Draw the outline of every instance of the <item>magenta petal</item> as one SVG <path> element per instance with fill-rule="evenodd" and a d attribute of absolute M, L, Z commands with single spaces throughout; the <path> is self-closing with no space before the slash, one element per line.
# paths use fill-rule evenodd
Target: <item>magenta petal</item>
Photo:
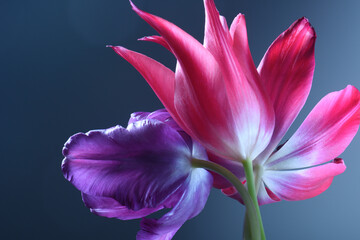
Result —
<path fill-rule="evenodd" d="M 204 45 L 213 55 L 219 64 L 221 69 L 228 99 L 229 99 L 231 115 L 228 115 L 227 125 L 231 126 L 232 132 L 237 138 L 234 142 L 233 148 L 237 148 L 240 153 L 238 158 L 243 159 L 253 159 L 265 149 L 271 138 L 274 124 L 274 116 L 272 106 L 269 102 L 265 93 L 260 84 L 259 76 L 253 63 L 247 43 L 247 38 L 245 22 L 235 21 L 232 26 L 233 39 L 222 18 L 219 14 L 216 8 L 213 0 L 205 0 L 206 20 Z"/>
<path fill-rule="evenodd" d="M 258 191 L 258 201 L 259 205 L 263 205 L 280 201 L 282 200 L 276 195 L 267 187 L 265 185 L 263 181 L 262 180 Z"/>
<path fill-rule="evenodd" d="M 144 41 L 153 42 L 161 45 L 171 52 L 172 52 L 171 48 L 163 37 L 154 35 L 155 36 L 147 36 L 139 39 L 137 40 Z"/>
<path fill-rule="evenodd" d="M 184 185 L 182 186 L 184 191 L 179 200 L 172 210 L 159 219 L 143 219 L 141 222 L 141 229 L 137 236 L 137 240 L 166 240 L 171 239 L 178 229 L 183 225 L 185 221 L 194 217 L 199 214 L 204 207 L 210 191 L 212 183 L 212 177 L 205 169 L 194 169 Z"/>
<path fill-rule="evenodd" d="M 171 113 L 180 126 L 190 135 L 198 140 L 206 146 L 212 149 L 221 149 L 223 154 L 230 151 L 232 146 L 224 146 L 228 139 L 235 134 L 230 135 L 225 123 L 228 122 L 226 116 L 230 116 L 229 108 L 229 104 L 227 100 L 226 92 L 218 64 L 210 52 L 203 47 L 197 40 L 173 24 L 163 19 L 145 12 L 133 5 L 133 8 L 139 16 L 151 25 L 154 29 L 160 33 L 162 37 L 161 41 L 165 40 L 167 44 L 178 60 L 175 85 L 175 95 L 174 99 L 177 115 Z M 217 137 L 216 134 L 221 134 L 221 137 Z M 156 41 L 159 42 L 159 38 L 155 38 Z M 213 92 L 217 92 L 216 96 Z"/>
<path fill-rule="evenodd" d="M 265 87 L 266 91 L 269 95 L 274 108 L 276 121 L 272 139 L 267 149 L 260 158 L 265 159 L 268 157 L 278 144 L 302 108 L 309 94 L 312 82 L 315 65 L 314 50 L 316 35 L 314 30 L 306 18 L 301 18 L 294 23 L 274 41 L 265 54 L 258 68 L 262 83 Z"/>
<path fill-rule="evenodd" d="M 274 170 L 283 169 L 281 170 L 294 169 L 308 167 L 323 163 L 335 158 L 341 154 L 350 143 L 359 128 L 360 120 L 360 93 L 354 86 L 349 86 L 342 90 L 337 92 L 333 92 L 327 95 L 318 103 L 295 133 L 280 150 L 274 153 L 265 164 L 265 168 Z"/>
<path fill-rule="evenodd" d="M 136 68 L 139 72 L 149 84 L 165 107 L 169 110 L 171 114 L 175 114 L 174 105 L 174 85 L 175 77 L 174 72 L 169 69 L 160 63 L 144 55 L 127 49 L 120 46 L 110 46 L 113 50 L 127 61 Z"/>
<path fill-rule="evenodd" d="M 257 195 L 258 201 L 259 206 L 271 203 L 280 201 L 281 199 L 273 193 L 270 189 L 265 186 L 263 180 L 260 184 L 259 190 Z M 231 186 L 220 190 L 224 193 L 223 194 L 238 201 L 242 204 L 244 204 L 241 196 L 233 186 Z M 245 182 L 244 180 L 244 184 L 246 184 Z"/>
<path fill-rule="evenodd" d="M 144 208 L 137 211 L 131 210 L 121 204 L 113 198 L 105 197 L 94 196 L 82 193 L 82 198 L 85 204 L 90 210 L 93 213 L 97 215 L 109 218 L 117 218 L 121 220 L 127 220 L 141 218 L 151 214 L 163 208 L 163 205 L 155 208 Z"/>
<path fill-rule="evenodd" d="M 220 66 L 222 62 L 217 61 L 216 57 L 195 39 L 173 24 L 163 19 L 140 10 L 132 4 L 134 11 L 154 28 L 163 37 L 148 39 L 164 44 L 163 39 L 179 61 L 175 76 L 175 94 L 174 101 L 177 114 L 170 112 L 175 119 L 184 130 L 208 149 L 217 154 L 233 160 L 238 160 L 248 158 L 253 158 L 263 150 L 271 136 L 273 125 L 273 114 L 272 109 L 264 108 L 261 94 L 258 96 L 251 83 L 246 82 L 245 77 L 243 82 L 239 83 L 237 67 L 226 69 Z M 223 31 L 227 28 L 224 18 L 218 16 L 219 28 Z M 228 39 L 232 38 L 227 30 Z M 235 59 L 231 57 L 230 61 Z"/>
<path fill-rule="evenodd" d="M 263 180 L 268 188 L 278 196 L 282 199 L 290 201 L 307 199 L 318 195 L 327 189 L 330 185 L 333 179 L 333 177 L 345 171 L 346 167 L 344 163 L 341 159 L 335 159 L 334 161 L 321 165 L 304 169 L 296 170 L 281 171 L 271 170 L 265 171 L 263 178 Z"/>
<path fill-rule="evenodd" d="M 181 185 L 188 176 L 191 170 L 190 160 L 191 152 L 187 144 L 178 132 L 169 126 L 157 120 L 146 119 L 129 125 L 126 129 L 118 126 L 105 130 L 99 130 L 91 131 L 86 134 L 80 133 L 71 137 L 65 145 L 63 152 L 65 158 L 62 165 L 64 176 L 79 190 L 90 195 L 115 198 L 120 204 L 132 210 L 138 210 L 142 208 L 155 208 L 161 203 Z"/>
<path fill-rule="evenodd" d="M 260 81 L 258 73 L 251 55 L 250 49 L 248 44 L 248 40 L 246 24 L 245 17 L 243 14 L 238 14 L 234 19 L 232 23 L 230 28 L 230 32 L 232 39 L 232 48 L 237 60 L 241 66 L 241 67 L 251 80 L 252 81 Z"/>

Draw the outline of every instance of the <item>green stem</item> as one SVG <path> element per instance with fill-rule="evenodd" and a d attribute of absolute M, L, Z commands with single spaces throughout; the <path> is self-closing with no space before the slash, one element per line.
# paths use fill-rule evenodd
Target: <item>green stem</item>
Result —
<path fill-rule="evenodd" d="M 244 220 L 243 235 L 243 240 L 251 240 L 251 232 L 248 230 L 250 230 L 249 227 L 248 212 L 246 211 Z"/>
<path fill-rule="evenodd" d="M 247 161 L 243 161 L 243 164 L 246 178 L 248 191 L 250 195 L 255 206 L 256 212 L 258 218 L 261 231 L 261 239 L 264 240 L 266 239 L 262 221 L 260 210 L 257 198 L 257 190 L 256 188 L 254 174 L 253 169 L 253 165 L 251 160 L 245 160 Z"/>
<path fill-rule="evenodd" d="M 192 159 L 192 166 L 196 168 L 203 168 L 217 173 L 221 175 L 227 179 L 236 189 L 241 196 L 243 200 L 246 207 L 247 211 L 246 217 L 249 222 L 251 235 L 253 240 L 261 240 L 260 228 L 260 223 L 256 209 L 256 206 L 253 201 L 251 197 L 244 186 L 238 178 L 231 172 L 227 169 L 213 162 L 202 160 L 196 159 Z"/>

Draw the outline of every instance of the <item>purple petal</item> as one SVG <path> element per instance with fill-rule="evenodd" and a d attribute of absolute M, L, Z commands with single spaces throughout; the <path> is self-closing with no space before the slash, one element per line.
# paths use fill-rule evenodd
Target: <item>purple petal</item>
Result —
<path fill-rule="evenodd" d="M 210 173 L 203 169 L 194 169 L 188 178 L 186 183 L 184 183 L 182 187 L 184 191 L 174 208 L 158 220 L 154 219 L 143 219 L 141 222 L 141 229 L 137 236 L 137 240 L 166 240 L 171 239 L 176 232 L 185 222 L 185 221 L 198 215 L 205 205 L 207 199 L 212 185 L 212 177 Z"/>
<path fill-rule="evenodd" d="M 151 214 L 163 208 L 163 205 L 155 208 L 144 208 L 137 211 L 130 210 L 125 206 L 121 205 L 119 202 L 112 198 L 106 197 L 93 196 L 88 194 L 82 193 L 82 198 L 85 205 L 89 208 L 91 212 L 97 215 L 110 218 L 117 218 L 123 220 L 127 220 L 141 218 Z"/>
<path fill-rule="evenodd" d="M 86 194 L 95 196 L 110 197 L 132 210 L 138 210 L 144 208 L 155 208 L 180 187 L 191 172 L 190 160 L 191 156 L 190 149 L 178 132 L 167 125 L 156 120 L 147 119 L 129 125 L 126 129 L 118 126 L 105 130 L 99 130 L 91 131 L 86 134 L 80 133 L 71 137 L 65 145 L 63 152 L 65 158 L 62 164 L 62 169 L 65 177 L 77 188 Z"/>
<path fill-rule="evenodd" d="M 150 113 L 151 112 L 135 112 L 130 115 L 130 120 L 129 118 L 128 125 L 129 125 L 136 122 L 141 120 L 145 120 Z"/>
<path fill-rule="evenodd" d="M 155 119 L 167 124 L 168 125 L 178 131 L 185 131 L 179 127 L 179 126 L 171 116 L 166 109 L 160 109 L 153 112 L 138 112 L 132 113 L 128 123 L 129 124 L 133 123 L 140 120 L 151 119 Z"/>

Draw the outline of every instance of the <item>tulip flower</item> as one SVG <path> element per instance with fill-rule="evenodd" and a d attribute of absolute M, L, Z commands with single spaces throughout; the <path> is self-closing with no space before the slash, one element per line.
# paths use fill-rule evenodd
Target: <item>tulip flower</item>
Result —
<path fill-rule="evenodd" d="M 204 169 L 191 167 L 191 158 L 207 160 L 206 150 L 184 133 L 166 111 L 160 110 L 152 113 L 133 113 L 126 128 L 118 126 L 103 130 L 94 130 L 87 133 L 78 133 L 71 137 L 66 143 L 63 150 L 64 159 L 62 165 L 63 174 L 77 189 L 81 191 L 84 203 L 94 213 L 101 216 L 124 220 L 142 218 L 164 208 L 173 208 L 158 220 L 144 218 L 141 222 L 141 228 L 136 239 L 170 239 L 185 221 L 199 214 L 205 204 L 212 186 L 212 175 Z"/>
<path fill-rule="evenodd" d="M 335 176 L 345 171 L 344 161 L 338 157 L 352 141 L 360 125 L 360 93 L 355 87 L 348 85 L 345 89 L 326 95 L 314 108 L 290 139 L 280 143 L 305 103 L 310 91 L 315 66 L 314 51 L 316 36 L 314 29 L 305 17 L 297 20 L 271 44 L 257 69 L 250 54 L 244 14 L 237 15 L 229 28 L 224 17 L 219 15 L 213 0 L 204 0 L 206 18 L 204 43 L 202 44 L 174 24 L 139 9 L 130 1 L 135 12 L 161 35 L 140 38 L 160 44 L 173 53 L 177 60 L 175 72 L 149 57 L 119 46 L 109 46 L 136 68 L 147 81 L 167 110 L 160 110 L 153 113 L 142 112 L 133 114 L 126 129 L 119 126 L 104 130 L 97 130 L 73 135 L 65 145 L 63 152 L 65 158 L 62 165 L 64 176 L 82 192 L 84 204 L 97 215 L 125 220 L 144 217 L 163 208 L 173 208 L 159 220 L 143 219 L 137 239 L 170 239 L 185 221 L 197 215 L 204 208 L 211 186 L 222 189 L 223 193 L 245 204 L 247 208 L 245 226 L 244 239 L 265 239 L 259 205 L 285 200 L 303 200 L 316 196 L 327 189 Z M 213 171 L 213 176 L 201 167 Z"/>
<path fill-rule="evenodd" d="M 360 122 L 360 93 L 355 87 L 349 86 L 338 92 L 331 93 L 324 97 L 312 111 L 294 135 L 281 148 L 277 147 L 304 104 L 310 91 L 315 66 L 314 49 L 316 33 L 306 18 L 299 19 L 277 38 L 269 48 L 257 69 L 252 59 L 249 49 L 244 15 L 240 14 L 235 18 L 229 29 L 224 17 L 219 15 L 213 0 L 204 0 L 206 13 L 205 36 L 203 45 L 175 25 L 163 19 L 145 12 L 132 5 L 135 12 L 155 29 L 161 36 L 144 37 L 140 40 L 152 41 L 161 44 L 173 53 L 177 59 L 177 65 L 175 73 L 153 59 L 121 47 L 112 47 L 116 52 L 134 66 L 144 77 L 177 123 L 192 137 L 200 142 L 209 152 L 212 161 L 224 166 L 237 175 L 239 179 L 245 180 L 246 167 L 253 171 L 260 205 L 281 200 L 301 200 L 316 196 L 328 188 L 334 176 L 345 171 L 345 164 L 338 156 L 344 151 L 357 132 Z M 225 194 L 241 200 L 234 188 L 224 179 L 215 175 L 214 187 L 222 188 Z"/>
<path fill-rule="evenodd" d="M 319 102 L 292 137 L 285 143 L 279 145 L 282 139 L 305 103 L 310 91 L 315 66 L 314 51 L 316 36 L 315 31 L 306 18 L 301 18 L 294 23 L 274 41 L 265 54 L 258 68 L 255 67 L 248 45 L 245 18 L 242 14 L 237 15 L 229 28 L 224 17 L 219 15 L 213 0 L 204 0 L 206 18 L 204 44 L 200 43 L 177 26 L 161 18 L 140 10 L 131 2 L 134 11 L 161 35 L 146 37 L 139 39 L 159 43 L 175 55 L 177 62 L 175 73 L 155 60 L 119 46 L 111 47 L 141 73 L 174 119 L 184 131 L 206 148 L 212 161 L 228 169 L 247 185 L 248 190 L 256 205 L 285 200 L 302 200 L 316 196 L 328 188 L 335 176 L 343 172 L 346 168 L 343 160 L 338 157 L 350 143 L 359 128 L 360 120 L 360 93 L 354 86 L 348 86 L 340 91 L 330 93 Z M 241 196 L 227 180 L 215 174 L 214 186 L 222 189 L 225 194 L 242 202 Z"/>

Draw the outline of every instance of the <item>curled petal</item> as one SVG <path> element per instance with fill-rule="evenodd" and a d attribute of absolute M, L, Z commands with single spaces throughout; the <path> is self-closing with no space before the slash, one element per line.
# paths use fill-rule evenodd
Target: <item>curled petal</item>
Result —
<path fill-rule="evenodd" d="M 129 125 L 141 120 L 145 120 L 150 113 L 151 112 L 135 112 L 130 115 L 130 120 L 129 118 L 128 125 Z"/>
<path fill-rule="evenodd" d="M 203 169 L 194 169 L 184 185 L 182 186 L 184 190 L 179 200 L 172 210 L 159 219 L 143 219 L 141 222 L 141 230 L 137 236 L 137 240 L 157 240 L 162 239 L 166 240 L 171 239 L 178 229 L 183 225 L 185 221 L 194 217 L 199 214 L 204 207 L 210 191 L 212 183 L 212 178 L 209 172 Z"/>
<path fill-rule="evenodd" d="M 194 145 L 196 144 L 198 151 L 205 151 L 205 149 L 193 140 L 189 135 L 184 132 L 184 130 L 179 127 L 179 126 L 167 111 L 166 109 L 162 109 L 149 113 L 151 112 L 138 112 L 132 113 L 130 118 L 129 120 L 129 124 L 133 123 L 140 120 L 151 119 L 157 120 L 162 122 L 169 126 L 178 132 L 182 137 L 188 146 L 191 152 L 192 151 L 193 151 L 193 157 L 200 159 L 207 159 L 207 155 L 201 154 L 201 156 L 197 156 L 198 154 L 195 153 L 194 152 Z M 195 157 L 194 154 L 196 154 L 196 156 Z"/>
<path fill-rule="evenodd" d="M 190 149 L 178 132 L 167 125 L 157 120 L 146 119 L 129 125 L 127 129 L 118 126 L 105 130 L 99 130 L 91 131 L 86 134 L 80 133 L 71 137 L 65 145 L 63 152 L 65 158 L 62 164 L 62 168 L 65 178 L 83 193 L 95 196 L 110 197 L 114 199 L 124 206 L 134 211 L 144 208 L 155 208 L 160 204 L 171 194 L 177 190 L 187 177 L 191 169 L 190 161 L 191 155 Z"/>
<path fill-rule="evenodd" d="M 308 167 L 321 164 L 335 158 L 341 154 L 350 143 L 359 128 L 360 120 L 360 92 L 354 87 L 349 85 L 344 89 L 340 91 L 331 93 L 327 95 L 318 103 L 295 133 L 284 145 L 280 150 L 274 153 L 265 164 L 265 169 L 280 170 L 287 170 Z"/>
<path fill-rule="evenodd" d="M 294 23 L 274 41 L 265 54 L 258 68 L 263 86 L 265 86 L 266 91 L 269 95 L 274 108 L 276 121 L 275 122 L 275 127 L 271 142 L 264 153 L 261 159 L 266 159 L 278 144 L 304 105 L 310 91 L 315 66 L 314 49 L 316 37 L 315 31 L 306 18 L 301 18 Z"/>
<path fill-rule="evenodd" d="M 171 52 L 172 52 L 171 48 L 163 37 L 159 36 L 155 36 L 157 35 L 153 36 L 147 36 L 139 39 L 137 40 L 143 41 L 147 41 L 156 43 L 161 45 Z"/>
<path fill-rule="evenodd" d="M 261 181 L 260 186 L 258 192 L 258 201 L 259 205 L 263 205 L 275 202 L 281 201 L 281 199 L 276 195 L 266 186 L 265 187 L 264 181 Z"/>
<path fill-rule="evenodd" d="M 121 204 L 113 198 L 105 197 L 94 196 L 82 193 L 82 198 L 85 205 L 89 208 L 91 212 L 99 216 L 110 218 L 117 218 L 121 220 L 127 220 L 141 218 L 151 214 L 163 208 L 162 204 L 161 206 L 154 208 L 144 208 L 137 211 L 131 210 Z"/>
<path fill-rule="evenodd" d="M 335 176 L 345 171 L 346 167 L 342 159 L 336 159 L 332 161 L 332 162 L 317 166 L 304 169 L 296 170 L 281 171 L 271 170 L 265 171 L 263 179 L 266 185 L 271 191 L 282 199 L 290 201 L 298 200 L 302 200 L 314 197 L 325 191 L 330 185 L 334 177 Z"/>
<path fill-rule="evenodd" d="M 258 195 L 257 193 L 258 203 L 260 206 L 263 205 L 275 202 L 281 201 L 281 199 L 273 193 L 270 189 L 266 187 L 263 181 L 261 181 L 259 188 Z M 241 196 L 233 186 L 227 188 L 221 189 L 222 193 L 229 197 L 230 197 L 238 201 L 243 204 L 244 204 Z M 244 183 L 245 185 L 245 180 Z"/>
<path fill-rule="evenodd" d="M 178 125 L 166 109 L 161 109 L 153 112 L 136 112 L 131 114 L 128 124 L 130 124 L 141 120 L 150 119 L 154 119 L 162 122 L 171 127 L 179 132 L 179 131 L 183 131 Z"/>

